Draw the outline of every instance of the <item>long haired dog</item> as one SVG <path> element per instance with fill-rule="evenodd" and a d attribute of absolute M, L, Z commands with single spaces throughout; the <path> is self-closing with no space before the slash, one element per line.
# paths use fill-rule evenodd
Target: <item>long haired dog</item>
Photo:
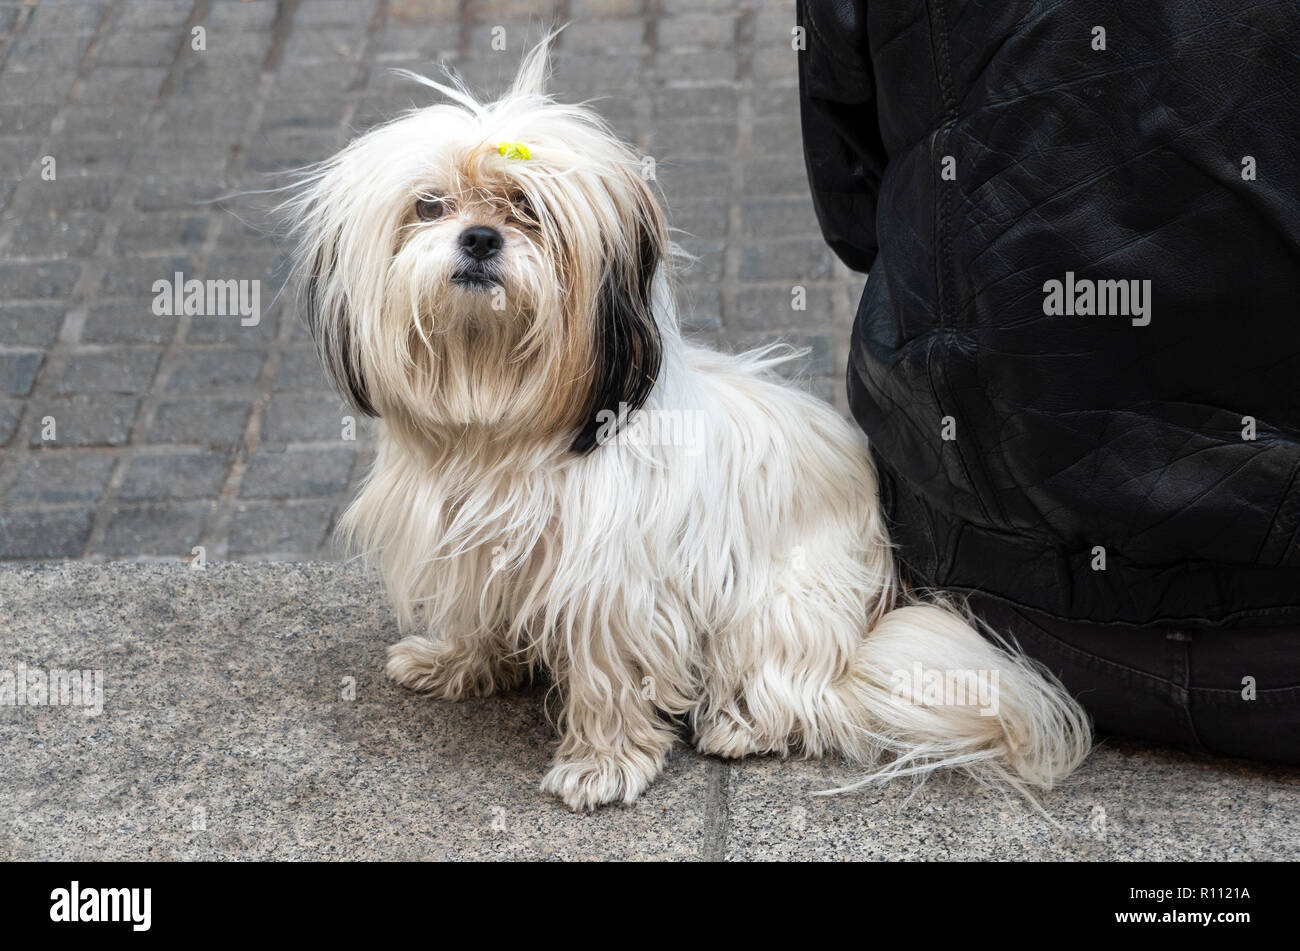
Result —
<path fill-rule="evenodd" d="M 954 611 L 906 598 L 900 588 L 862 436 L 828 406 L 781 381 L 771 369 L 784 358 L 771 350 L 730 356 L 686 344 L 678 331 L 665 220 L 634 155 L 589 108 L 556 103 L 544 93 L 546 43 L 531 52 L 508 95 L 483 105 L 463 89 L 421 79 L 449 99 L 365 133 L 309 176 L 291 203 L 306 314 L 328 372 L 356 411 L 380 418 L 378 455 L 366 485 L 342 519 L 342 534 L 379 565 L 405 637 L 390 649 L 387 671 L 396 682 L 447 701 L 482 696 L 520 684 L 537 667 L 549 669 L 560 697 L 558 752 L 542 786 L 576 810 L 635 800 L 660 771 L 680 725 L 689 726 L 697 750 L 728 758 L 764 753 L 842 756 L 877 768 L 874 778 L 953 767 L 1021 789 L 1048 787 L 1080 762 L 1091 744 L 1087 719 L 1062 688 L 1023 658 L 991 643 Z M 954 701 L 933 679 L 954 672 L 991 677 L 996 696 Z"/>

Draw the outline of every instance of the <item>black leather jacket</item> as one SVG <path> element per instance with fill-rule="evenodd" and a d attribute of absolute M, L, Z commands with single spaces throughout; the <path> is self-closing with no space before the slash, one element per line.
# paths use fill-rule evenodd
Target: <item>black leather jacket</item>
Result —
<path fill-rule="evenodd" d="M 855 324 L 848 375 L 851 409 L 870 438 L 901 557 L 922 584 L 979 590 L 1062 617 L 1100 621 L 1222 620 L 1260 613 L 1300 617 L 1300 7 L 1295 0 L 1069 0 L 800 0 L 800 78 L 804 143 L 813 198 L 826 239 L 847 265 L 870 272 Z"/>

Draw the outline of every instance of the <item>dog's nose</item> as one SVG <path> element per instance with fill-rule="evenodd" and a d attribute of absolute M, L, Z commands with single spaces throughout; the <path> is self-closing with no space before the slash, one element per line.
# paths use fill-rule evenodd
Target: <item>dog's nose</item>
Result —
<path fill-rule="evenodd" d="M 502 246 L 503 238 L 497 230 L 488 226 L 476 226 L 464 230 L 460 236 L 460 245 L 469 255 L 477 260 L 484 260 L 496 254 Z"/>

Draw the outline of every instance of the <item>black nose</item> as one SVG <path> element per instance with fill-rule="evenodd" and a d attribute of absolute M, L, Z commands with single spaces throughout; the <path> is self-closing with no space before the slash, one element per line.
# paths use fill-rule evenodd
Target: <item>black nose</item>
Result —
<path fill-rule="evenodd" d="M 501 234 L 494 228 L 487 226 L 476 226 L 466 229 L 460 236 L 460 243 L 462 247 L 469 255 L 477 260 L 484 260 L 496 254 L 502 246 L 503 242 Z"/>

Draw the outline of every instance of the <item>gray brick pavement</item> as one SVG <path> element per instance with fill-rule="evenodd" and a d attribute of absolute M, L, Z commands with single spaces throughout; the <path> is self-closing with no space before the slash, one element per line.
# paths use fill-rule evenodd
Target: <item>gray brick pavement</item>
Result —
<path fill-rule="evenodd" d="M 426 98 L 423 90 L 393 75 L 393 66 L 430 72 L 446 61 L 479 88 L 500 89 L 544 23 L 571 22 L 557 45 L 553 89 L 565 99 L 593 98 L 622 135 L 653 156 L 680 243 L 699 260 L 683 279 L 686 327 L 695 338 L 733 349 L 783 338 L 810 349 L 797 374 L 840 407 L 849 322 L 862 281 L 835 262 L 816 234 L 799 151 L 790 0 L 102 0 L 0 0 L 0 559 L 186 558 L 200 545 L 208 559 L 337 558 L 328 533 L 373 454 L 373 432 L 364 424 L 344 439 L 343 409 L 327 388 L 284 283 L 287 247 L 270 227 L 266 199 L 250 194 L 282 182 L 276 174 L 325 158 L 352 134 Z M 154 315 L 154 281 L 191 278 L 261 282 L 261 322 L 248 327 L 237 317 Z M 807 311 L 791 309 L 791 288 L 807 289 Z M 492 49 L 494 27 L 505 27 L 506 51 Z"/>

